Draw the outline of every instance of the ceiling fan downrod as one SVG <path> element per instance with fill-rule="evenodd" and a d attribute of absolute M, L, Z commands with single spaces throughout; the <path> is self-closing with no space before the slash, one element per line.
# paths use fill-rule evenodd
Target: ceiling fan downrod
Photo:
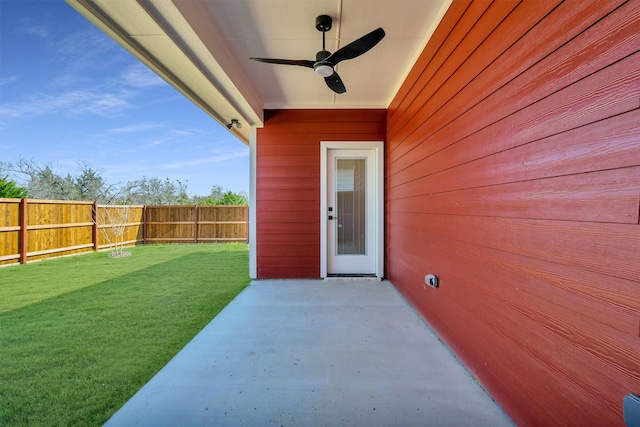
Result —
<path fill-rule="evenodd" d="M 316 29 L 322 33 L 322 37 L 323 43 L 322 49 L 326 51 L 325 42 L 325 33 L 331 30 L 332 26 L 332 18 L 327 15 L 321 15 L 316 18 Z"/>
<path fill-rule="evenodd" d="M 316 62 L 314 66 L 314 71 L 316 75 L 326 78 L 332 76 L 334 73 L 334 69 L 332 65 L 325 62 L 324 60 L 330 56 L 332 53 L 326 50 L 326 46 L 325 33 L 332 28 L 332 18 L 327 15 L 321 15 L 316 18 L 316 29 L 322 33 L 322 50 L 316 53 Z"/>

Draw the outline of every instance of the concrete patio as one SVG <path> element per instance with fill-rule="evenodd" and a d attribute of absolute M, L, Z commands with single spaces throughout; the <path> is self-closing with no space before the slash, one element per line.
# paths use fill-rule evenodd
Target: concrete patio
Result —
<path fill-rule="evenodd" d="M 413 310 L 389 282 L 360 280 L 254 281 L 107 422 L 107 426 L 329 426 L 342 425 L 365 426 L 513 426 L 512 422 L 484 391 Z"/>

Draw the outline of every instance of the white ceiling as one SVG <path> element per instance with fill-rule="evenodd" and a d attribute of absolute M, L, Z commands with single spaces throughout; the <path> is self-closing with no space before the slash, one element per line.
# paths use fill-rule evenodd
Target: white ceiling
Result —
<path fill-rule="evenodd" d="M 263 109 L 292 108 L 386 108 L 449 6 L 452 0 L 114 0 L 68 0 L 66 1 L 221 123 L 237 118 L 250 125 L 261 126 Z M 322 48 L 322 33 L 315 29 L 315 17 L 325 13 L 333 18 L 333 28 L 326 33 L 327 49 L 332 52 L 379 27 L 385 30 L 386 36 L 378 45 L 360 57 L 341 62 L 336 68 L 348 91 L 343 94 L 334 94 L 321 79 L 308 68 L 260 63 L 248 60 L 250 56 L 289 59 L 315 59 L 316 52 Z M 249 141 L 249 130 L 234 130 L 241 139 Z"/>

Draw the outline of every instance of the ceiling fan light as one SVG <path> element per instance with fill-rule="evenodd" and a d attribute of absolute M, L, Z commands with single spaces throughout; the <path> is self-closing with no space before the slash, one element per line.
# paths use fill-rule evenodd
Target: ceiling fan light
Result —
<path fill-rule="evenodd" d="M 314 67 L 314 71 L 316 75 L 323 77 L 327 77 L 332 76 L 334 72 L 333 68 L 329 65 L 323 64 L 321 64 Z"/>

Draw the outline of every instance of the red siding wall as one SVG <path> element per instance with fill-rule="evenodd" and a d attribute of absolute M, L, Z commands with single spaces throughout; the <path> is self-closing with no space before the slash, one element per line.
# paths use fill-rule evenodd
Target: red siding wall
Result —
<path fill-rule="evenodd" d="M 319 278 L 320 271 L 320 141 L 384 141 L 386 132 L 386 110 L 273 110 L 265 112 L 264 128 L 257 130 L 257 216 L 256 220 L 257 246 L 257 278 Z"/>
<path fill-rule="evenodd" d="M 623 425 L 622 408 L 623 395 L 640 392 L 640 224 L 640 1 L 532 1 L 516 2 L 455 1 L 388 111 L 386 156 L 387 204 L 387 275 L 519 425 Z M 425 274 L 438 274 L 441 287 L 434 289 L 423 286 Z"/>

